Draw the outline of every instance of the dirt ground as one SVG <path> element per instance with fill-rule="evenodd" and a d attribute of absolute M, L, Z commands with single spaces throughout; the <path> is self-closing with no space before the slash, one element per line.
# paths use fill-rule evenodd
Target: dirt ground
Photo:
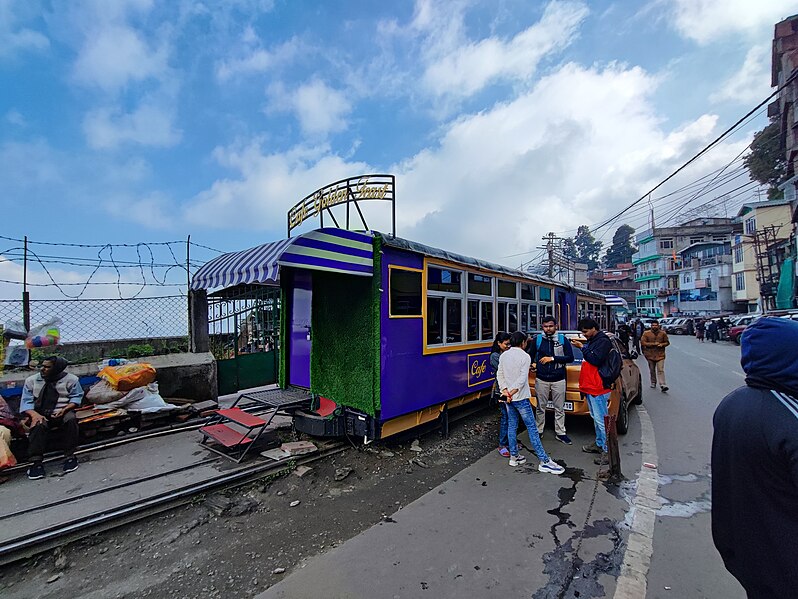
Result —
<path fill-rule="evenodd" d="M 389 516 L 497 447 L 498 411 L 487 409 L 451 424 L 450 438 L 442 439 L 436 432 L 347 450 L 309 464 L 312 469 L 303 473 L 301 467 L 282 476 L 261 480 L 240 488 L 197 497 L 193 503 L 152 518 L 89 537 L 53 551 L 4 567 L 0 575 L 0 594 L 4 599 L 82 597 L 97 599 L 115 598 L 166 597 L 197 598 L 238 596 L 251 597 L 279 581 L 293 569 L 304 567 L 308 559 L 341 543 L 373 525 L 391 521 Z M 410 449 L 416 437 L 421 451 Z"/>

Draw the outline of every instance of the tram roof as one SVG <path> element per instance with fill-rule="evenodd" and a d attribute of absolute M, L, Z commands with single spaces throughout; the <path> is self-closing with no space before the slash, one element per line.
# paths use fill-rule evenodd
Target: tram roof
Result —
<path fill-rule="evenodd" d="M 414 252 L 464 265 L 492 271 L 514 277 L 524 278 L 534 282 L 559 286 L 583 295 L 600 299 L 606 299 L 603 294 L 593 291 L 573 286 L 551 278 L 526 272 L 522 270 L 509 267 L 437 248 L 418 242 L 394 236 L 380 232 L 374 230 L 373 234 L 381 236 L 384 245 L 398 249 Z"/>

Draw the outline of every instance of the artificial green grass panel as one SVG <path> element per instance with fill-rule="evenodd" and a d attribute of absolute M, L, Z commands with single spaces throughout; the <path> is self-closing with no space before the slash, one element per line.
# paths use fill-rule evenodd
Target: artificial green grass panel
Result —
<path fill-rule="evenodd" d="M 377 411 L 381 410 L 381 316 L 382 279 L 381 277 L 382 271 L 382 238 L 379 236 L 374 236 L 374 268 L 372 280 L 372 318 L 373 328 L 372 333 L 374 350 L 372 351 L 373 361 L 372 382 L 374 409 Z"/>
<path fill-rule="evenodd" d="M 280 312 L 279 316 L 280 320 L 279 358 L 278 379 L 278 383 L 279 387 L 285 389 L 287 386 L 287 358 L 289 354 L 288 347 L 290 342 L 288 332 L 288 319 L 290 310 L 288 300 L 288 295 L 286 290 L 285 283 L 281 284 L 280 299 Z"/>
<path fill-rule="evenodd" d="M 370 415 L 375 416 L 374 385 L 374 355 L 379 348 L 374 346 L 373 287 L 374 282 L 371 277 L 360 277 L 351 275 L 314 271 L 313 278 L 312 314 L 311 387 L 313 392 L 332 400 L 340 405 L 352 407 Z"/>

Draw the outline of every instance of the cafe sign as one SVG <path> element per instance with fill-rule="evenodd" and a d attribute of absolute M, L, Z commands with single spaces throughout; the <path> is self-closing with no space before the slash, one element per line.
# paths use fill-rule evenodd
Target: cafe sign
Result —
<path fill-rule="evenodd" d="M 390 201 L 392 205 L 393 234 L 395 237 L 395 179 L 394 175 L 378 174 L 368 174 L 341 180 L 314 191 L 290 209 L 287 216 L 288 236 L 289 238 L 293 229 L 301 225 L 308 219 L 318 217 L 320 221 L 320 227 L 324 226 L 325 211 L 339 229 L 341 227 L 331 209 L 336 206 L 345 205 L 346 213 L 346 228 L 349 229 L 350 219 L 350 205 L 353 205 L 363 224 L 364 228 L 369 229 L 357 202 L 375 200 Z"/>

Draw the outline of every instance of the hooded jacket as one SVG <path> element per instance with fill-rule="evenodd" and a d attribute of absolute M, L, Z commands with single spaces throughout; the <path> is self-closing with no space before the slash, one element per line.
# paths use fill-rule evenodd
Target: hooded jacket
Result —
<path fill-rule="evenodd" d="M 798 362 L 795 357 L 795 349 L 798 345 L 798 323 L 782 318 L 761 318 L 746 328 L 741 338 L 741 365 L 746 374 L 746 385 L 732 392 L 718 406 L 713 419 L 714 431 L 712 447 L 712 528 L 713 540 L 727 568 L 740 582 L 751 597 L 793 598 L 798 587 L 798 571 L 794 564 L 798 549 L 798 398 Z"/>
<path fill-rule="evenodd" d="M 533 362 L 536 366 L 536 378 L 548 382 L 555 382 L 565 380 L 566 376 L 566 364 L 572 363 L 575 359 L 570 341 L 563 335 L 559 333 L 550 336 L 541 333 L 539 337 L 535 337 L 530 343 L 527 350 L 530 354 Z M 539 363 L 542 357 L 554 357 L 553 361 L 546 364 Z M 563 341 L 562 346 L 559 341 L 561 335 Z"/>

